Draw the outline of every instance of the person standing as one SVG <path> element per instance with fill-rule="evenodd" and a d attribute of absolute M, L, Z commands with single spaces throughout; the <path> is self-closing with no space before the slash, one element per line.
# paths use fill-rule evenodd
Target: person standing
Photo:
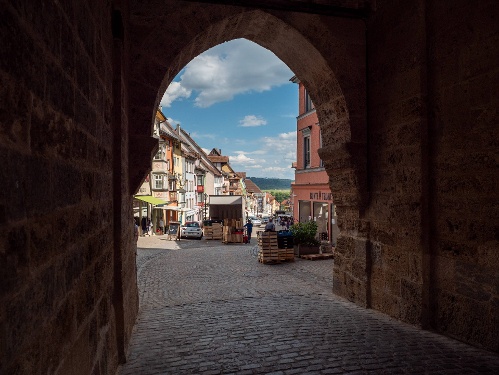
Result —
<path fill-rule="evenodd" d="M 160 218 L 159 223 L 159 228 L 161 232 L 161 234 L 164 234 L 164 223 L 163 218 Z"/>
<path fill-rule="evenodd" d="M 146 217 L 142 217 L 141 222 L 142 235 L 145 236 L 147 233 L 147 221 Z"/>
<path fill-rule="evenodd" d="M 135 244 L 137 243 L 139 235 L 139 227 L 137 223 L 137 219 L 134 218 L 133 222 L 134 226 L 134 240 Z"/>
<path fill-rule="evenodd" d="M 264 232 L 275 231 L 275 226 L 273 222 L 273 220 L 274 219 L 270 218 L 268 223 L 266 225 L 264 230 L 266 231 Z"/>
<path fill-rule="evenodd" d="M 247 238 L 247 243 L 250 243 L 251 236 L 253 227 L 253 225 L 250 219 L 248 219 L 246 224 L 243 226 L 246 228 L 247 234 L 248 240 Z"/>
<path fill-rule="evenodd" d="M 150 218 L 147 218 L 147 233 L 150 237 L 152 234 L 152 230 L 153 226 L 152 222 Z"/>

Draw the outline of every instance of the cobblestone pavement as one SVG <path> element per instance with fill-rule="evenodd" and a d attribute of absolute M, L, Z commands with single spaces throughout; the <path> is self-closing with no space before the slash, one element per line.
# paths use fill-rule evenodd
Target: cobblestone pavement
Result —
<path fill-rule="evenodd" d="M 140 374 L 389 374 L 499 374 L 499 356 L 429 332 L 396 321 L 375 311 L 363 309 L 332 295 L 332 260 L 310 261 L 298 259 L 294 262 L 271 265 L 259 264 L 256 258 L 256 245 L 222 244 L 218 241 L 196 240 L 168 241 L 163 237 L 139 238 L 137 262 L 141 304 L 128 355 L 128 362 L 119 369 L 119 375 Z"/>

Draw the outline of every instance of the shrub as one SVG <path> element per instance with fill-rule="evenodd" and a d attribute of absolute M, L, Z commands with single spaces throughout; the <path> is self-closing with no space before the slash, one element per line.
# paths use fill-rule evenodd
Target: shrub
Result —
<path fill-rule="evenodd" d="M 293 243 L 298 245 L 299 244 L 310 246 L 318 246 L 320 243 L 316 238 L 317 231 L 318 227 L 316 221 L 309 221 L 304 223 L 299 222 L 294 224 L 290 228 L 291 233 L 292 231 L 293 237 Z"/>

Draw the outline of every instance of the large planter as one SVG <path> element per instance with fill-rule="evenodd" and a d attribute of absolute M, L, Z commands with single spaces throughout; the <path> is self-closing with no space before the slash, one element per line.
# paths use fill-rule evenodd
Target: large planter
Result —
<path fill-rule="evenodd" d="M 320 246 L 298 244 L 294 246 L 294 250 L 295 256 L 298 256 L 312 254 L 319 254 L 320 252 Z"/>

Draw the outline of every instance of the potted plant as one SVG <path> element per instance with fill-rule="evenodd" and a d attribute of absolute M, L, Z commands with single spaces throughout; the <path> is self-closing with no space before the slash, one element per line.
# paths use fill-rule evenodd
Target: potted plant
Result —
<path fill-rule="evenodd" d="M 289 228 L 293 236 L 293 241 L 295 253 L 296 256 L 304 255 L 309 254 L 320 254 L 320 243 L 316 237 L 318 227 L 316 221 L 308 221 L 303 223 L 299 222 L 294 224 Z"/>

